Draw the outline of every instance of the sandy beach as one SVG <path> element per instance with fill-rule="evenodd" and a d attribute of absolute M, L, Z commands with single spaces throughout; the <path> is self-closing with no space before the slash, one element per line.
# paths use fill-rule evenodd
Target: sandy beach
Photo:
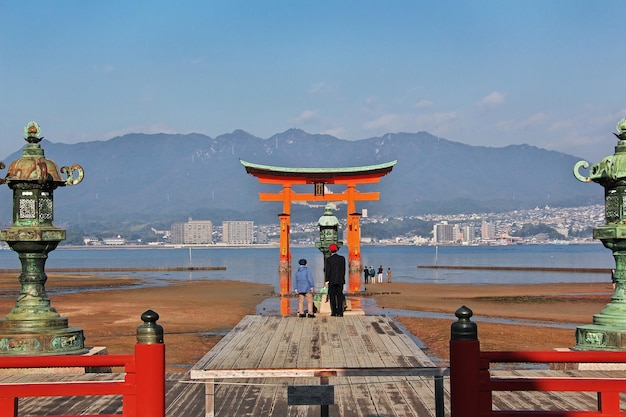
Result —
<path fill-rule="evenodd" d="M 106 277 L 94 275 L 48 274 L 47 290 L 53 306 L 63 316 L 69 318 L 69 325 L 84 329 L 86 346 L 105 346 L 110 353 L 132 353 L 135 340 L 135 328 L 141 324 L 140 315 L 150 308 L 160 315 L 159 322 L 165 329 L 167 371 L 184 372 L 217 343 L 223 335 L 246 315 L 256 313 L 256 307 L 265 299 L 273 296 L 273 286 L 232 281 L 173 281 L 162 287 L 142 286 L 140 279 L 129 277 Z M 450 319 L 401 316 L 396 318 L 425 345 L 427 353 L 444 365 L 448 360 L 448 346 L 454 311 L 464 305 L 472 309 L 477 323 L 481 347 L 486 350 L 507 350 L 522 349 L 537 350 L 572 347 L 575 343 L 574 329 L 576 325 L 592 323 L 593 314 L 599 313 L 611 299 L 611 282 L 603 283 L 548 284 L 530 285 L 475 285 L 384 283 L 369 286 L 364 296 L 375 299 L 379 308 L 434 312 L 450 315 Z M 19 289 L 17 276 L 0 274 L 0 317 L 4 317 L 14 305 Z M 523 320 L 525 324 L 505 324 L 482 321 L 488 318 L 511 319 L 512 323 Z M 565 323 L 569 328 L 547 327 L 541 323 Z M 55 293 L 63 288 L 75 291 L 66 293 Z"/>

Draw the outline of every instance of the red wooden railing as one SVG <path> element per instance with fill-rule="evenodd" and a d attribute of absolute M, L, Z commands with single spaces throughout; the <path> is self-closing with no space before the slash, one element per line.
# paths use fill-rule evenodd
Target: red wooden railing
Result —
<path fill-rule="evenodd" d="M 0 357 L 0 368 L 119 367 L 124 368 L 124 379 L 116 381 L 85 381 L 26 383 L 0 383 L 0 417 L 18 417 L 18 398 L 52 396 L 57 397 L 122 395 L 122 414 L 98 414 L 98 417 L 122 416 L 127 417 L 165 417 L 165 346 L 163 342 L 163 330 L 156 322 L 158 314 L 149 310 L 141 315 L 144 324 L 137 329 L 137 340 L 134 355 L 55 356 L 24 356 Z M 64 415 L 56 417 L 73 417 L 76 415 Z"/>
<path fill-rule="evenodd" d="M 471 310 L 462 306 L 455 314 L 460 319 L 452 325 L 450 345 L 450 385 L 451 417 L 553 417 L 557 416 L 578 417 L 587 417 L 596 416 L 609 417 L 626 416 L 620 409 L 620 393 L 626 392 L 626 378 L 595 378 L 573 377 L 569 378 L 541 377 L 502 378 L 492 377 L 490 371 L 490 363 L 626 363 L 626 352 L 584 351 L 493 351 L 487 352 L 481 351 L 475 324 L 469 320 L 472 314 Z M 492 410 L 492 396 L 494 391 L 512 391 L 593 392 L 597 393 L 597 407 L 593 410 Z"/>

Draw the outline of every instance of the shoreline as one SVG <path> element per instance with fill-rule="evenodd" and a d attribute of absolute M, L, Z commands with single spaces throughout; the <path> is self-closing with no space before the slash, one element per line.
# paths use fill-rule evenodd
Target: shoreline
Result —
<path fill-rule="evenodd" d="M 462 265 L 417 265 L 416 269 L 439 269 L 462 270 L 512 271 L 547 272 L 566 272 L 577 273 L 606 274 L 612 272 L 612 268 L 589 268 L 581 267 L 577 268 L 567 267 L 543 267 L 521 266 L 484 266 Z M 47 268 L 45 272 L 60 273 L 83 273 L 114 272 L 146 272 L 189 271 L 208 271 L 227 270 L 226 266 L 166 266 L 162 267 L 112 267 L 108 268 L 100 267 L 90 267 L 74 268 L 70 267 L 56 268 Z M 18 274 L 22 271 L 16 268 L 6 269 L 0 268 L 0 274 Z"/>
<path fill-rule="evenodd" d="M 175 267 L 169 266 L 167 267 L 122 267 L 100 268 L 47 268 L 46 273 L 50 272 L 57 273 L 82 273 L 113 272 L 146 272 L 189 271 L 207 271 L 226 270 L 226 267 L 222 266 L 189 266 Z M 18 274 L 22 271 L 19 269 L 0 269 L 0 274 Z"/>
<path fill-rule="evenodd" d="M 106 245 L 60 245 L 54 250 L 107 250 L 126 249 L 130 250 L 149 249 L 221 249 L 225 248 L 234 249 L 256 249 L 279 248 L 279 243 L 237 245 L 216 243 L 214 244 L 185 244 L 181 245 L 167 244 L 160 244 L 156 245 L 144 244 Z M 550 241 L 542 243 L 524 243 L 507 245 L 499 244 L 470 245 L 438 244 L 418 245 L 406 243 L 387 243 L 383 244 L 361 243 L 361 247 L 447 247 L 489 247 L 512 246 L 561 246 Z M 572 240 L 568 241 L 567 245 L 603 245 L 600 241 L 595 240 L 585 241 Z M 291 243 L 289 247 L 296 248 L 306 248 L 311 246 L 311 244 L 301 244 Z M 0 248 L 0 250 L 11 250 L 8 246 Z"/>
<path fill-rule="evenodd" d="M 439 269 L 462 270 L 480 270 L 503 271 L 519 271 L 542 272 L 560 272 L 583 273 L 593 273 L 604 274 L 612 272 L 612 268 L 589 268 L 581 267 L 577 268 L 567 267 L 541 267 L 519 266 L 475 266 L 453 265 L 418 265 L 417 269 Z"/>

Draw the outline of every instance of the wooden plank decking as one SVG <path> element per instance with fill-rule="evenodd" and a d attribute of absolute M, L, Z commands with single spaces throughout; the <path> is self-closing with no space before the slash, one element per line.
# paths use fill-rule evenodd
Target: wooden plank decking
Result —
<path fill-rule="evenodd" d="M 251 315 L 246 317 L 191 369 L 191 378 L 201 377 L 204 371 L 211 370 L 241 369 L 330 368 L 388 367 L 434 367 L 433 362 L 418 347 L 413 341 L 393 320 L 386 316 L 347 315 L 343 317 L 320 316 L 312 318 Z"/>
<path fill-rule="evenodd" d="M 28 397 L 19 399 L 19 415 L 36 416 L 78 414 L 113 414 L 122 412 L 122 397 L 117 395 L 110 396 L 80 397 Z M 204 415 L 204 388 L 195 384 L 189 384 L 188 373 L 167 373 L 166 378 L 166 417 L 191 417 Z M 112 373 L 96 373 L 74 374 L 69 373 L 57 374 L 39 374 L 3 375 L 0 379 L 1 383 L 30 383 L 54 381 L 103 381 L 120 380 L 124 378 L 124 374 Z"/>
<path fill-rule="evenodd" d="M 313 319 L 307 318 L 268 316 L 247 316 L 217 345 L 190 370 L 190 378 L 196 381 L 206 381 L 206 416 L 246 415 L 273 416 L 296 415 L 320 415 L 320 406 L 288 406 L 287 385 L 320 385 L 320 375 L 331 373 L 330 383 L 335 389 L 335 405 L 330 406 L 331 415 L 380 416 L 416 416 L 435 415 L 435 375 L 440 377 L 440 404 L 443 404 L 443 376 L 445 369 L 438 368 L 399 327 L 393 320 L 385 316 L 346 315 L 342 317 L 319 316 Z M 214 388 L 213 380 L 219 381 Z"/>
<path fill-rule="evenodd" d="M 256 416 L 275 415 L 282 410 L 284 416 L 299 416 L 316 417 L 320 415 L 319 407 L 311 406 L 296 406 L 288 407 L 280 402 L 286 396 L 287 386 L 285 381 L 284 387 L 255 385 L 251 386 L 244 392 L 242 386 L 237 390 L 225 385 L 219 387 L 217 391 L 217 403 L 223 401 L 223 405 L 216 407 L 217 416 L 258 415 Z M 596 393 L 565 393 L 495 392 L 494 397 L 494 409 L 543 410 L 592 409 L 596 403 Z M 62 398 L 51 397 L 20 399 L 20 415 L 61 415 L 71 413 L 84 414 L 121 412 L 121 397 L 80 397 Z M 166 417 L 203 417 L 205 413 L 203 385 L 191 382 L 187 373 L 168 373 L 166 380 Z M 336 386 L 335 398 L 337 405 L 330 407 L 330 416 L 358 417 L 390 416 L 397 415 L 389 412 L 389 405 L 383 406 L 378 414 L 366 414 L 368 399 L 363 398 L 368 390 L 373 391 L 374 383 L 368 383 L 362 378 L 350 378 L 347 382 L 353 386 L 349 389 L 344 389 L 344 385 Z M 412 413 L 424 417 L 435 416 L 431 406 L 432 396 L 419 397 L 423 387 L 409 388 L 415 383 L 407 382 L 405 387 L 398 391 L 399 383 L 395 377 L 393 383 L 383 383 L 377 393 L 384 392 L 381 400 L 388 402 L 390 397 L 394 403 L 392 410 L 408 407 L 413 408 Z M 499 376 L 518 376 L 533 377 L 544 376 L 561 377 L 565 376 L 624 377 L 625 371 L 572 371 L 526 370 L 524 371 L 497 371 L 493 373 Z M 105 380 L 121 378 L 120 374 L 85 374 L 82 378 Z M 445 382 L 446 404 L 446 416 L 449 416 L 449 397 L 447 378 Z M 47 377 L 55 380 L 72 377 L 67 374 L 52 374 Z M 268 414 L 247 414 L 246 410 L 254 410 L 261 412 L 269 409 Z M 25 381 L 33 378 L 24 375 L 18 378 Z M 307 381 L 289 379 L 290 384 Z M 230 404 L 236 404 L 232 411 L 226 408 Z M 405 397 L 411 394 L 411 390 L 416 393 L 416 397 Z M 626 396 L 622 394 L 622 404 L 626 403 Z M 351 397 L 356 392 L 361 392 L 359 396 Z"/>

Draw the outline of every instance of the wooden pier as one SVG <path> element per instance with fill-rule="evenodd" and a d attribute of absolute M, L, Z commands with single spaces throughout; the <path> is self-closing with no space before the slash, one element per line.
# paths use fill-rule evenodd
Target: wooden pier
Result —
<path fill-rule="evenodd" d="M 290 405 L 287 386 L 312 387 L 329 384 L 334 394 L 335 403 L 328 405 L 331 415 L 396 416 L 444 416 L 444 397 L 443 378 L 447 368 L 438 368 L 398 326 L 393 320 L 385 316 L 346 315 L 342 317 L 321 316 L 310 318 L 270 316 L 247 316 L 190 370 L 191 380 L 206 383 L 206 417 L 233 415 L 282 416 L 289 415 L 320 415 L 320 405 Z"/>
<path fill-rule="evenodd" d="M 168 373 L 166 377 L 166 417 L 245 416 L 320 416 L 321 405 L 295 405 L 289 394 L 297 386 L 305 396 L 308 386 L 313 396 L 320 392 L 312 388 L 325 384 L 333 390 L 333 400 L 328 407 L 330 416 L 355 417 L 434 417 L 439 413 L 450 416 L 449 380 L 446 368 L 437 368 L 412 339 L 390 317 L 347 315 L 343 317 L 319 316 L 315 318 L 305 318 L 270 316 L 247 316 L 187 373 Z M 119 396 L 103 397 L 44 397 L 20 399 L 20 415 L 109 414 L 121 412 L 122 402 Z M 557 410 L 574 406 L 585 410 L 595 405 L 595 394 L 534 392 L 494 392 L 494 409 L 521 408 L 529 410 Z M 109 373 L 76 374 L 0 375 L 0 382 L 24 383 L 66 380 L 113 380 L 123 378 L 123 374 Z M 571 377 L 585 375 L 607 378 L 624 377 L 624 371 L 525 370 L 505 369 L 493 372 L 502 377 L 532 376 Z M 441 403 L 437 403 L 436 394 L 440 388 L 443 395 Z M 166 349 L 181 349 L 185 347 L 168 345 Z"/>

